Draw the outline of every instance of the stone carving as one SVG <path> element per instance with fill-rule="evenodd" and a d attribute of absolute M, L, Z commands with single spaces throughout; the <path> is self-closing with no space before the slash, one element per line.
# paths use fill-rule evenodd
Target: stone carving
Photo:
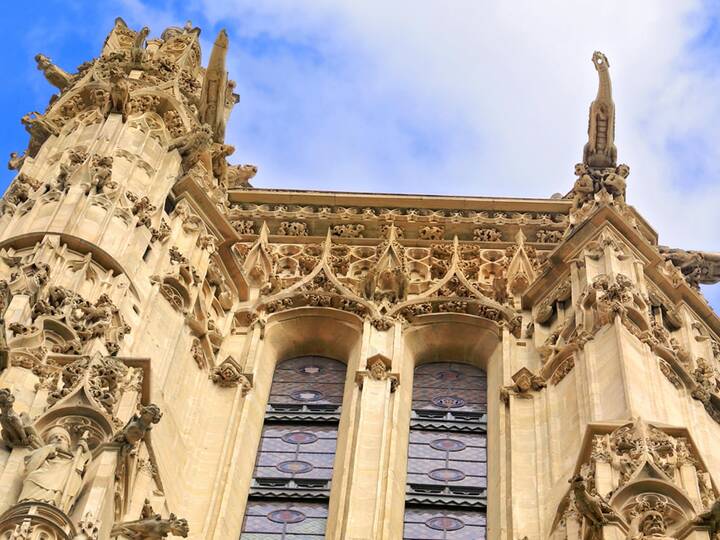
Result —
<path fill-rule="evenodd" d="M 536 233 L 536 241 L 540 243 L 556 243 L 560 242 L 563 236 L 564 232 L 562 231 L 553 230 L 539 229 Z"/>
<path fill-rule="evenodd" d="M 110 70 L 109 76 L 110 88 L 109 94 L 110 98 L 110 112 L 121 114 L 125 121 L 128 111 L 130 86 L 124 72 L 118 68 L 114 68 Z"/>
<path fill-rule="evenodd" d="M 115 538 L 121 535 L 130 540 L 159 540 L 165 538 L 169 535 L 179 536 L 184 538 L 188 536 L 189 532 L 189 527 L 186 519 L 180 519 L 171 513 L 168 518 L 162 518 L 160 514 L 155 513 L 150 505 L 149 500 L 146 499 L 141 516 L 139 520 L 115 524 L 111 530 L 110 537 Z"/>
<path fill-rule="evenodd" d="M 226 177 L 227 185 L 227 189 L 248 188 L 252 187 L 250 181 L 257 173 L 257 168 L 255 165 L 246 164 L 240 165 L 228 166 Z"/>
<path fill-rule="evenodd" d="M 72 540 L 99 540 L 100 524 L 93 516 L 91 513 L 87 513 L 78 523 L 77 530 L 78 528 L 78 534 Z"/>
<path fill-rule="evenodd" d="M 243 373 L 241 367 L 232 356 L 228 356 L 222 363 L 211 370 L 209 377 L 214 383 L 222 387 L 241 387 L 241 393 L 244 397 L 252 388 L 252 381 L 247 375 Z"/>
<path fill-rule="evenodd" d="M 444 226 L 425 226 L 419 230 L 419 237 L 422 239 L 435 241 L 442 240 L 444 233 Z"/>
<path fill-rule="evenodd" d="M 151 404 L 146 406 L 141 406 L 138 412 L 134 414 L 122 430 L 115 435 L 114 441 L 124 445 L 133 446 L 145 438 L 148 432 L 152 429 L 152 425 L 158 423 L 162 417 L 162 413 L 157 405 Z"/>
<path fill-rule="evenodd" d="M 150 228 L 152 224 L 151 219 L 152 214 L 156 211 L 156 207 L 150 203 L 150 202 L 147 196 L 140 197 L 131 192 L 127 192 L 126 197 L 132 204 L 131 212 L 138 218 L 137 225 L 138 226 L 144 225 L 145 227 Z"/>
<path fill-rule="evenodd" d="M 278 235 L 291 236 L 308 236 L 308 231 L 306 223 L 293 221 L 291 222 L 285 221 L 281 222 L 280 226 L 277 232 Z"/>
<path fill-rule="evenodd" d="M 473 240 L 477 241 L 488 242 L 497 242 L 502 240 L 502 235 L 497 229 L 491 228 L 476 228 L 473 232 Z"/>
<path fill-rule="evenodd" d="M 10 157 L 8 163 L 8 170 L 19 170 L 22 166 L 25 160 L 26 156 L 25 152 L 19 154 L 16 152 L 11 152 Z"/>
<path fill-rule="evenodd" d="M 48 503 L 67 513 L 71 508 L 83 484 L 83 478 L 88 465 L 92 458 L 86 441 L 87 437 L 87 431 L 79 440 L 75 448 L 71 447 L 71 437 L 67 430 L 61 427 L 56 427 L 51 429 L 47 436 L 47 444 L 36 449 L 25 458 L 26 468 L 26 475 L 18 501 L 36 501 Z"/>
<path fill-rule="evenodd" d="M 251 220 L 241 220 L 237 221 L 231 221 L 232 224 L 236 231 L 241 235 L 252 235 L 257 234 L 255 231 L 255 223 Z"/>
<path fill-rule="evenodd" d="M 599 84 L 597 96 L 590 106 L 588 132 L 589 139 L 583 151 L 583 163 L 591 167 L 616 167 L 617 151 L 614 144 L 615 124 L 615 107 L 612 98 L 611 82 L 609 75 L 609 63 L 605 55 L 597 51 L 592 55 L 592 61 L 598 73 L 599 79 Z"/>
<path fill-rule="evenodd" d="M 30 446 L 36 448 L 41 445 L 41 440 L 28 414 L 23 412 L 19 414 L 14 411 L 13 406 L 15 399 L 9 389 L 0 389 L 0 423 L 2 440 L 9 448 Z"/>
<path fill-rule="evenodd" d="M 515 384 L 501 388 L 501 399 L 507 403 L 511 395 L 522 398 L 528 398 L 532 397 L 530 391 L 539 391 L 546 387 L 546 382 L 542 377 L 535 375 L 527 368 L 523 367 L 511 377 Z"/>
<path fill-rule="evenodd" d="M 716 499 L 708 510 L 697 517 L 696 523 L 709 527 L 711 538 L 714 540 L 718 539 L 718 534 L 720 534 L 720 499 Z"/>
<path fill-rule="evenodd" d="M 390 381 L 390 389 L 391 393 L 396 391 L 399 385 L 399 375 L 390 372 L 389 367 L 390 360 L 380 355 L 376 355 L 368 359 L 367 364 L 368 368 L 367 371 L 359 371 L 356 375 L 356 381 L 360 388 L 363 389 L 363 383 L 366 378 L 377 381 Z"/>
<path fill-rule="evenodd" d="M 667 527 L 667 499 L 660 495 L 643 495 L 636 497 L 636 504 L 634 510 L 635 517 L 632 520 L 629 529 L 628 540 L 674 540 L 675 537 L 666 535 Z"/>
<path fill-rule="evenodd" d="M 72 81 L 73 77 L 62 69 L 53 64 L 50 58 L 41 54 L 36 54 L 35 59 L 38 70 L 42 71 L 45 77 L 49 83 L 57 88 L 61 91 L 65 90 L 69 86 Z"/>
<path fill-rule="evenodd" d="M 110 181 L 112 172 L 113 158 L 112 156 L 107 156 L 93 155 L 90 166 L 91 182 L 90 188 L 95 188 L 98 193 L 102 193 L 106 187 L 111 188 Z"/>
<path fill-rule="evenodd" d="M 607 523 L 609 517 L 614 515 L 614 511 L 602 497 L 595 493 L 591 493 L 588 489 L 587 482 L 581 475 L 575 475 L 570 481 L 576 507 L 581 516 L 586 520 L 591 527 L 597 528 Z"/>
<path fill-rule="evenodd" d="M 331 235 L 344 238 L 359 238 L 363 237 L 363 232 L 365 229 L 365 225 L 361 224 L 342 224 L 340 225 L 336 225 L 331 227 Z"/>
<path fill-rule="evenodd" d="M 660 246 L 659 249 L 664 258 L 669 261 L 680 270 L 687 281 L 694 288 L 699 288 L 699 284 L 714 284 L 720 282 L 720 253 L 696 251 L 691 251 Z"/>

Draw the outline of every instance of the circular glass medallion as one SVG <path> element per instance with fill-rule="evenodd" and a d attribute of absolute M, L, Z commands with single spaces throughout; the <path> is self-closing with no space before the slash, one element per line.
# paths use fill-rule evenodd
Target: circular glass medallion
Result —
<path fill-rule="evenodd" d="M 430 446 L 434 449 L 444 451 L 452 452 L 464 450 L 467 446 L 462 441 L 451 439 L 437 439 L 430 442 Z"/>
<path fill-rule="evenodd" d="M 298 373 L 313 375 L 319 374 L 323 372 L 323 368 L 319 366 L 315 365 L 306 365 L 297 369 Z"/>
<path fill-rule="evenodd" d="M 435 406 L 448 409 L 461 407 L 465 405 L 465 400 L 457 396 L 435 396 L 431 401 Z"/>
<path fill-rule="evenodd" d="M 303 461 L 290 460 L 289 461 L 282 462 L 276 465 L 276 469 L 282 472 L 290 474 L 301 474 L 309 472 L 314 469 L 313 465 L 307 462 Z"/>
<path fill-rule="evenodd" d="M 447 468 L 439 468 L 441 469 L 436 469 L 429 472 L 428 476 L 434 480 L 446 482 L 463 480 L 465 478 L 465 474 L 459 470 Z"/>
<path fill-rule="evenodd" d="M 281 438 L 284 442 L 292 444 L 308 444 L 316 442 L 318 439 L 317 435 L 307 432 L 292 432 L 284 434 Z"/>
<path fill-rule="evenodd" d="M 435 379 L 437 380 L 449 382 L 459 380 L 463 378 L 463 374 L 461 372 L 454 370 L 450 369 L 448 370 L 441 371 L 435 374 Z"/>
<path fill-rule="evenodd" d="M 302 512 L 287 509 L 271 511 L 267 516 L 268 520 L 278 523 L 286 523 L 284 524 L 298 523 L 304 521 L 306 517 Z"/>
<path fill-rule="evenodd" d="M 317 401 L 323 398 L 323 394 L 321 392 L 313 390 L 299 390 L 291 392 L 291 399 L 298 401 L 310 402 Z"/>
<path fill-rule="evenodd" d="M 459 519 L 449 517 L 445 516 L 440 516 L 429 519 L 425 523 L 426 526 L 432 529 L 442 531 L 451 531 L 458 530 L 464 527 L 464 523 Z"/>

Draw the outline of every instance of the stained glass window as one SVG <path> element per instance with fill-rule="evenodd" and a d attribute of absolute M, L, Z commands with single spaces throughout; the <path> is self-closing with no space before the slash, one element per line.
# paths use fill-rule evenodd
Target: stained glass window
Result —
<path fill-rule="evenodd" d="M 419 366 L 414 373 L 411 430 L 409 440 L 407 486 L 404 540 L 432 539 L 455 540 L 485 538 L 487 471 L 486 419 L 487 407 L 487 382 L 485 372 L 469 365 L 449 362 L 439 362 Z"/>
<path fill-rule="evenodd" d="M 339 419 L 346 369 L 343 363 L 323 357 L 300 357 L 280 363 L 275 372 L 254 472 L 254 478 L 240 540 L 279 540 L 324 538 L 329 493 L 337 441 L 337 424 Z"/>

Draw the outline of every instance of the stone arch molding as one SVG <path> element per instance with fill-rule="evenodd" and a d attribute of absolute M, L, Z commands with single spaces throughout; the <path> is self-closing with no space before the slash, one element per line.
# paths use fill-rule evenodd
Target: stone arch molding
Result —
<path fill-rule="evenodd" d="M 485 319 L 500 327 L 507 327 L 515 336 L 520 332 L 521 319 L 513 309 L 497 301 L 491 291 L 471 282 L 464 271 L 460 245 L 456 237 L 451 246 L 446 247 L 447 257 L 442 273 L 423 290 L 412 294 L 409 285 L 412 266 L 405 261 L 404 248 L 397 239 L 392 225 L 386 239 L 373 248 L 363 247 L 359 249 L 372 252 L 366 261 L 356 261 L 352 254 L 352 246 L 335 243 L 330 230 L 322 244 L 301 246 L 271 246 L 267 224 L 263 224 L 256 240 L 251 244 L 236 243 L 232 249 L 248 288 L 256 292 L 249 308 L 238 317 L 252 324 L 258 322 L 264 325 L 273 314 L 301 307 L 319 307 L 345 311 L 370 322 L 378 331 L 387 331 L 397 323 L 404 325 L 413 324 L 424 316 L 434 314 L 462 314 Z M 349 271 L 359 264 L 363 264 L 365 273 L 358 276 Z"/>
<path fill-rule="evenodd" d="M 711 518 L 718 491 L 688 429 L 647 422 L 639 417 L 624 423 L 589 424 L 577 463 L 569 482 L 570 486 L 558 505 L 550 538 L 564 538 L 582 540 L 605 537 L 642 539 L 647 538 L 684 538 L 693 530 L 714 529 Z"/>

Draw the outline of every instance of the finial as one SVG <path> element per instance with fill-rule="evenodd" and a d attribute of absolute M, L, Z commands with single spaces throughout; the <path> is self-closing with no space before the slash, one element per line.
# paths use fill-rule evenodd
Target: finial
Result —
<path fill-rule="evenodd" d="M 617 151 L 614 144 L 615 124 L 615 107 L 613 102 L 608 59 L 602 52 L 595 51 L 592 56 L 592 61 L 598 73 L 599 83 L 597 96 L 590 106 L 588 130 L 588 143 L 584 146 L 583 163 L 590 167 L 597 168 L 607 168 L 616 166 L 617 158 Z"/>

